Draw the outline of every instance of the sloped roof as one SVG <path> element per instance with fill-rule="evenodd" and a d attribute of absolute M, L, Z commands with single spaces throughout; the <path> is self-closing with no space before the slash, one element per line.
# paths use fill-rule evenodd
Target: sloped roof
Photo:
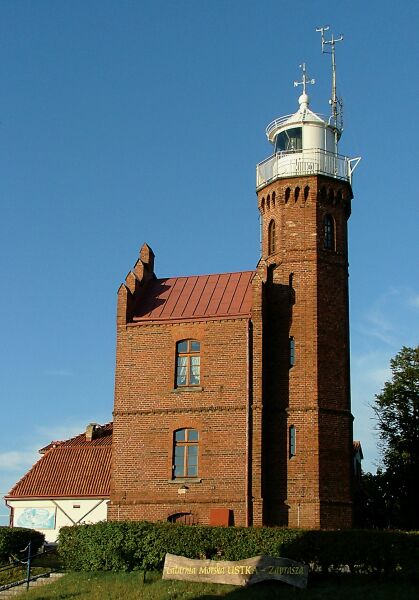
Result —
<path fill-rule="evenodd" d="M 151 281 L 148 285 L 135 312 L 133 321 L 137 323 L 163 321 L 184 321 L 196 319 L 213 319 L 250 316 L 252 301 L 252 292 L 251 281 L 254 275 L 254 270 L 241 272 L 158 279 Z"/>
<path fill-rule="evenodd" d="M 110 489 L 112 423 L 101 427 L 96 438 L 88 442 L 84 433 L 59 443 L 55 442 L 45 447 L 45 453 L 40 459 L 12 489 L 5 498 L 49 498 L 68 497 L 72 498 L 83 497 L 109 497 Z"/>

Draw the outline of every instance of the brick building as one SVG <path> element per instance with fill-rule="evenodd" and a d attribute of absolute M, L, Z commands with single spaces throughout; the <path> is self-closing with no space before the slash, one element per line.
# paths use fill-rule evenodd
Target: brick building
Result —
<path fill-rule="evenodd" d="M 268 140 L 274 145 L 274 154 L 257 166 L 257 201 L 261 222 L 261 255 L 255 271 L 158 279 L 154 272 L 154 253 L 145 243 L 138 260 L 118 291 L 116 381 L 109 519 L 165 520 L 207 524 L 262 525 L 323 528 L 350 527 L 352 520 L 352 418 L 350 406 L 347 221 L 351 211 L 351 161 L 336 152 L 340 131 L 337 123 L 331 124 L 310 111 L 304 71 L 298 112 L 272 122 L 267 129 Z"/>

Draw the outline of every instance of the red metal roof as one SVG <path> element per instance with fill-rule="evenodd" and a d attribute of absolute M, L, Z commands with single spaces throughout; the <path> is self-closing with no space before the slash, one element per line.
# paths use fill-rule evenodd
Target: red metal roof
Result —
<path fill-rule="evenodd" d="M 112 422 L 102 427 L 99 431 L 99 436 L 91 441 L 87 441 L 84 433 L 62 442 L 57 446 L 51 445 L 40 459 L 12 489 L 5 498 L 47 498 L 68 497 L 72 498 L 83 497 L 109 497 L 110 493 L 111 448 L 112 434 Z"/>
<path fill-rule="evenodd" d="M 134 318 L 134 322 L 165 321 L 182 321 L 196 319 L 211 319 L 250 316 L 252 301 L 252 291 L 251 282 L 254 274 L 253 270 L 241 272 L 160 279 L 150 281 L 141 299 Z"/>

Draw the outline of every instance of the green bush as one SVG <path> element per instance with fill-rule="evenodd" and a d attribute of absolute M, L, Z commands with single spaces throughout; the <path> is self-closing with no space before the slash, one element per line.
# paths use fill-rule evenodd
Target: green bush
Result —
<path fill-rule="evenodd" d="M 41 547 L 44 541 L 44 535 L 37 531 L 31 529 L 21 528 L 15 528 L 0 526 L 0 563 L 3 563 L 7 561 L 11 555 L 18 556 L 20 551 L 26 547 L 31 540 L 32 542 L 32 548 L 35 553 Z"/>
<path fill-rule="evenodd" d="M 342 566 L 349 566 L 350 572 L 391 575 L 401 573 L 407 576 L 416 576 L 419 560 L 419 534 L 394 531 L 360 530 L 325 531 L 261 527 L 257 528 L 190 526 L 165 523 L 135 522 L 103 522 L 93 525 L 83 525 L 62 528 L 59 535 L 59 553 L 67 568 L 72 570 L 93 571 L 107 570 L 112 571 L 147 570 L 161 569 L 166 552 L 192 558 L 206 558 L 228 560 L 239 560 L 262 554 L 293 559 L 309 564 L 312 570 L 320 570 L 324 573 L 342 570 Z"/>

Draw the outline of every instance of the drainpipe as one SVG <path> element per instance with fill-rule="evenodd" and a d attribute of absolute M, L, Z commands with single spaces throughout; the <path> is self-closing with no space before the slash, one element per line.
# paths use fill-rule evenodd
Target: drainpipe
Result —
<path fill-rule="evenodd" d="M 246 446 L 245 477 L 245 526 L 249 528 L 249 515 L 250 511 L 249 500 L 249 488 L 250 486 L 249 477 L 250 443 L 250 403 L 251 405 L 250 391 L 250 318 L 247 322 L 246 339 L 246 400 L 247 404 L 246 409 Z"/>
<path fill-rule="evenodd" d="M 13 526 L 14 508 L 8 504 L 8 499 L 4 498 L 5 504 L 10 510 L 9 521 L 9 526 L 12 527 L 14 527 Z"/>

